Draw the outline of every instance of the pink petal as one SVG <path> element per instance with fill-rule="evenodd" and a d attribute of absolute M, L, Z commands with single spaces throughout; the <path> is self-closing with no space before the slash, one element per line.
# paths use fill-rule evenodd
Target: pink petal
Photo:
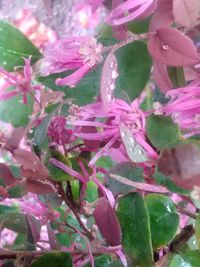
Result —
<path fill-rule="evenodd" d="M 81 66 L 83 67 L 81 67 L 73 73 L 70 75 L 64 78 L 60 78 L 56 79 L 56 85 L 59 86 L 67 86 L 74 87 L 84 76 L 90 69 L 89 65 L 88 64 L 88 63 L 85 64 Z"/>
<path fill-rule="evenodd" d="M 166 65 L 164 65 L 157 61 L 154 61 L 153 68 L 153 77 L 156 83 L 162 92 L 165 93 L 169 91 L 169 90 L 173 88 L 173 86 L 168 74 Z"/>
<path fill-rule="evenodd" d="M 51 163 L 65 172 L 70 175 L 76 178 L 81 181 L 81 182 L 85 184 L 85 183 L 89 180 L 85 178 L 87 177 L 84 177 L 77 172 L 72 169 L 63 163 L 53 158 L 50 158 L 49 162 Z"/>
<path fill-rule="evenodd" d="M 182 26 L 189 28 L 198 24 L 199 23 L 198 18 L 199 20 L 200 6 L 200 1 L 198 0 L 173 0 L 173 12 L 174 18 L 176 23 L 180 24 Z"/>
<path fill-rule="evenodd" d="M 162 29 L 158 29 L 155 35 L 150 35 L 149 37 L 148 48 L 149 52 L 153 58 L 163 64 L 171 66 L 188 66 L 199 63 L 199 57 L 197 53 L 196 48 L 193 43 L 191 39 L 184 35 L 179 31 L 177 29 L 169 28 L 160 28 Z"/>

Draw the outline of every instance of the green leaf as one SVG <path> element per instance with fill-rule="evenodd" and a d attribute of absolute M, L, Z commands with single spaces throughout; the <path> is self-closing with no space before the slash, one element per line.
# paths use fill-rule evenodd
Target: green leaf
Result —
<path fill-rule="evenodd" d="M 200 251 L 200 215 L 199 213 L 195 223 L 195 234 L 198 246 L 198 247 Z"/>
<path fill-rule="evenodd" d="M 166 245 L 168 242 L 172 240 L 176 233 L 179 225 L 179 217 L 176 211 L 175 205 L 173 203 L 169 198 L 163 195 L 159 194 L 150 194 L 146 196 L 145 195 L 145 200 L 148 210 L 150 218 L 151 233 L 152 243 L 153 247 L 156 248 Z"/>
<path fill-rule="evenodd" d="M 96 257 L 94 260 L 94 266 L 97 267 L 119 267 L 123 266 L 119 260 L 117 259 L 113 260 L 109 255 L 101 255 L 103 256 Z M 91 267 L 91 263 L 88 263 L 83 266 L 84 267 Z"/>
<path fill-rule="evenodd" d="M 145 43 L 140 41 L 136 41 L 134 42 L 122 47 L 116 51 L 116 56 L 118 65 L 119 76 L 116 82 L 115 96 L 119 97 L 124 90 L 128 95 L 132 102 L 143 90 L 149 79 L 152 62 L 147 50 L 147 47 Z"/>
<path fill-rule="evenodd" d="M 174 193 L 185 195 L 189 195 L 191 191 L 191 190 L 184 189 L 175 184 L 168 176 L 166 176 L 157 170 L 156 171 L 153 176 L 153 177 L 155 180 L 157 184 L 167 187 L 169 191 L 173 192 Z"/>
<path fill-rule="evenodd" d="M 185 79 L 183 67 L 169 67 L 167 68 L 169 76 L 175 88 L 184 87 L 187 85 Z"/>
<path fill-rule="evenodd" d="M 151 115 L 147 118 L 146 127 L 147 135 L 151 142 L 156 148 L 160 149 L 172 146 L 173 145 L 178 142 L 181 138 L 180 131 L 177 124 L 175 124 L 171 118 L 172 117 L 167 116 L 157 115 Z"/>
<path fill-rule="evenodd" d="M 56 237 L 60 245 L 67 247 L 70 247 L 71 243 L 70 244 L 69 234 L 65 233 L 58 233 L 57 232 Z"/>
<path fill-rule="evenodd" d="M 141 21 L 137 21 L 129 22 L 127 25 L 128 30 L 136 34 L 144 33 L 148 32 L 149 28 L 149 26 L 150 18 L 148 18 L 146 19 Z"/>
<path fill-rule="evenodd" d="M 52 252 L 44 255 L 35 260 L 31 265 L 31 267 L 46 267 L 44 266 L 53 267 L 73 267 L 72 260 L 72 258 L 70 254 L 66 252 Z"/>
<path fill-rule="evenodd" d="M 52 164 L 49 162 L 47 166 L 48 170 L 49 170 L 51 179 L 62 182 L 63 181 L 69 181 L 75 179 L 64 171 L 53 164 Z M 68 167 L 72 168 L 72 165 L 70 159 L 68 158 L 63 154 L 60 151 L 56 150 L 51 150 L 52 159 L 53 158 L 54 158 L 59 161 L 66 165 Z"/>
<path fill-rule="evenodd" d="M 24 65 L 24 61 L 23 57 L 28 58 L 30 55 L 32 63 L 34 63 L 41 58 L 41 55 L 39 51 L 25 35 L 20 32 L 20 31 L 9 24 L 7 22 L 0 20 L 0 55 L 1 53 L 0 62 L 0 66 L 4 67 L 5 69 L 9 71 L 13 71 L 15 66 L 22 66 Z"/>
<path fill-rule="evenodd" d="M 14 206 L 12 206 L 0 205 L 0 216 L 2 214 L 6 215 L 5 214 L 12 212 L 18 211 L 18 208 Z"/>
<path fill-rule="evenodd" d="M 98 199 L 98 188 L 96 184 L 92 181 L 90 181 L 87 183 L 87 187 L 85 197 L 86 200 L 91 203 L 92 202 L 93 202 Z"/>
<path fill-rule="evenodd" d="M 5 101 L 1 101 L 0 104 L 0 120 L 10 123 L 15 127 L 21 127 L 26 126 L 30 119 L 29 120 L 29 116 L 32 114 L 33 106 L 33 101 L 31 97 L 29 95 L 27 105 L 23 104 L 21 101 L 21 96 L 19 95 L 17 95 Z"/>
<path fill-rule="evenodd" d="M 97 95 L 99 91 L 99 85 L 102 66 L 100 65 L 86 75 L 84 77 L 75 88 L 71 88 L 67 86 L 56 86 L 55 84 L 55 80 L 59 77 L 63 78 L 70 74 L 68 73 L 70 72 L 65 72 L 57 74 L 52 74 L 48 76 L 44 77 L 38 77 L 37 80 L 39 82 L 46 86 L 55 91 L 60 91 L 64 92 L 66 97 L 69 98 L 73 99 L 75 104 L 82 105 L 84 105 L 92 102 Z"/>
<path fill-rule="evenodd" d="M 27 230 L 27 224 L 25 215 L 21 213 L 17 212 L 8 212 L 10 213 L 6 213 L 6 217 L 5 214 L 1 214 L 0 217 L 0 224 L 4 227 L 19 233 L 25 234 Z"/>
<path fill-rule="evenodd" d="M 40 147 L 42 146 L 46 138 L 47 134 L 48 127 L 52 118 L 55 114 L 57 109 L 55 109 L 49 113 L 43 120 L 40 125 L 36 128 L 35 133 L 34 131 L 33 143 L 35 146 Z"/>
<path fill-rule="evenodd" d="M 144 182 L 143 171 L 143 169 L 139 167 L 134 166 L 132 163 L 128 162 L 123 162 L 115 165 L 110 169 L 108 175 L 107 174 L 105 178 L 106 180 L 106 185 L 112 192 L 114 195 L 129 193 L 127 192 L 133 191 L 133 187 L 123 184 L 116 180 L 111 177 L 110 178 L 110 174 L 116 174 L 126 178 L 132 181 L 143 182 Z"/>
<path fill-rule="evenodd" d="M 197 250 L 190 250 L 192 251 L 187 251 L 187 252 L 183 254 L 184 253 L 174 255 L 170 260 L 167 266 L 168 267 L 199 267 L 200 265 L 200 252 Z"/>
<path fill-rule="evenodd" d="M 149 217 L 146 205 L 144 200 L 142 196 L 138 193 L 134 192 L 135 193 L 130 193 L 126 195 L 119 199 L 117 210 L 117 215 L 121 226 L 122 232 L 122 244 L 125 251 L 130 258 L 132 258 L 135 265 L 139 265 L 141 267 L 149 267 L 153 266 L 153 257 L 151 241 L 150 230 L 150 224 Z"/>

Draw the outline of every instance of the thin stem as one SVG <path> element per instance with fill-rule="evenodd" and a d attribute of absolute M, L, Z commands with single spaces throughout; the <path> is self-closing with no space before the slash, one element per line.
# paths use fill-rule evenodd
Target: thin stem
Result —
<path fill-rule="evenodd" d="M 187 216 L 196 220 L 197 219 L 197 215 L 193 213 L 192 213 L 189 211 L 180 206 L 176 205 L 178 206 L 176 206 L 178 211 L 183 214 L 187 215 Z"/>
<path fill-rule="evenodd" d="M 70 208 L 80 225 L 81 227 L 84 231 L 90 241 L 92 241 L 94 238 L 91 232 L 89 231 L 81 220 L 76 210 L 68 199 L 61 185 L 59 187 L 59 192 L 63 198 L 63 199 L 68 207 Z"/>

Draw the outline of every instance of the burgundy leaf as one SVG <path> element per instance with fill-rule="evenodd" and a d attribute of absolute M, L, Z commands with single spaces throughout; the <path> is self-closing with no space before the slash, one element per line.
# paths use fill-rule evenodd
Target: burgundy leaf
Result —
<path fill-rule="evenodd" d="M 115 82 L 118 76 L 117 67 L 117 61 L 113 51 L 111 51 L 108 55 L 104 63 L 104 65 L 102 71 L 100 89 L 101 87 L 101 98 L 105 108 L 108 108 L 110 103 L 113 101 L 113 94 L 115 87 Z"/>
<path fill-rule="evenodd" d="M 20 170 L 20 175 L 21 177 L 25 177 L 29 179 L 38 180 L 42 180 L 46 181 L 49 176 L 49 173 L 46 167 L 41 164 L 37 164 L 38 169 L 34 171 L 30 170 L 24 170 L 22 167 Z"/>
<path fill-rule="evenodd" d="M 31 192 L 37 194 L 53 194 L 55 193 L 55 189 L 51 183 L 46 182 L 44 183 L 45 182 L 35 181 L 30 179 L 28 180 L 27 180 L 25 184 L 25 188 L 27 192 Z"/>
<path fill-rule="evenodd" d="M 52 229 L 50 224 L 48 221 L 47 226 L 47 230 L 49 241 L 50 247 L 53 251 L 54 249 L 57 250 L 59 249 L 59 245 L 57 241 L 56 236 L 53 229 Z"/>
<path fill-rule="evenodd" d="M 9 185 L 15 182 L 15 178 L 10 170 L 7 166 L 6 164 L 2 163 L 0 163 L 0 179 L 1 177 L 5 185 Z"/>
<path fill-rule="evenodd" d="M 195 186 L 200 186 L 200 148 L 197 146 L 193 144 L 179 144 L 181 145 L 177 145 L 175 148 L 169 149 L 165 149 L 162 153 L 158 161 L 158 170 L 165 175 L 168 176 L 178 185 L 188 189 L 192 189 L 194 185 Z"/>
<path fill-rule="evenodd" d="M 181 25 L 181 26 L 188 27 L 192 27 L 198 24 L 199 22 L 198 20 L 200 12 L 200 1 L 198 0 L 173 0 L 173 13 L 175 21 Z"/>
<path fill-rule="evenodd" d="M 160 28 L 167 27 L 168 27 L 172 24 L 173 20 L 172 7 L 172 0 L 159 0 L 157 6 L 157 8 L 152 17 L 150 22 L 149 29 L 151 32 L 155 31 Z"/>
<path fill-rule="evenodd" d="M 36 179 L 45 180 L 49 177 L 49 173 L 46 167 L 41 163 L 39 158 L 34 154 L 31 152 L 24 150 L 20 149 L 16 149 L 13 153 L 13 157 L 21 164 L 21 176 L 28 178 Z"/>
<path fill-rule="evenodd" d="M 169 28 L 160 28 L 162 29 L 158 29 L 155 35 L 150 35 L 149 37 L 148 48 L 149 52 L 153 58 L 163 64 L 171 66 L 189 66 L 195 64 L 199 62 L 199 58 L 195 47 L 191 39 L 184 35 L 179 31 L 175 29 Z"/>
<path fill-rule="evenodd" d="M 171 89 L 173 88 L 173 86 L 168 74 L 166 65 L 164 65 L 157 61 L 154 61 L 153 68 L 153 77 L 156 83 L 162 92 L 165 93 Z"/>
<path fill-rule="evenodd" d="M 19 163 L 23 168 L 25 170 L 32 170 L 33 172 L 36 171 L 36 165 L 38 164 L 39 160 L 39 159 L 36 155 L 31 152 L 21 149 L 17 149 L 13 152 L 13 156 Z"/>
<path fill-rule="evenodd" d="M 15 128 L 14 131 L 13 131 L 11 136 L 6 143 L 5 148 L 6 149 L 10 150 L 11 151 L 12 151 L 18 148 L 19 145 L 24 135 L 24 129 L 22 128 Z"/>
<path fill-rule="evenodd" d="M 100 198 L 95 209 L 94 214 L 95 220 L 99 229 L 101 232 L 106 241 L 109 245 L 114 246 L 119 245 L 121 241 L 121 231 L 119 223 L 114 211 L 110 205 L 110 204 L 106 197 Z"/>
<path fill-rule="evenodd" d="M 27 219 L 29 230 L 30 239 L 32 239 L 34 244 L 36 244 L 40 238 L 41 225 L 40 222 L 33 217 L 29 215 L 27 215 Z"/>

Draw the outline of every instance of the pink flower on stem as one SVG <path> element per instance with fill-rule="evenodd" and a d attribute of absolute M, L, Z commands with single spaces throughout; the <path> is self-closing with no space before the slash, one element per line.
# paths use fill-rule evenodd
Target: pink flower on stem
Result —
<path fill-rule="evenodd" d="M 57 144 L 62 145 L 73 142 L 75 139 L 75 138 L 71 129 L 67 129 L 66 126 L 66 118 L 63 116 L 58 116 L 53 119 L 53 120 L 50 124 L 48 130 L 48 136 L 51 138 L 52 142 L 56 143 Z"/>
<path fill-rule="evenodd" d="M 166 97 L 170 98 L 169 102 L 161 107 L 158 107 L 158 111 L 165 114 L 165 115 L 169 115 L 172 116 L 173 120 L 178 124 L 185 134 L 186 137 L 191 136 L 195 134 L 199 134 L 200 132 L 200 87 L 183 87 L 185 88 L 180 88 L 168 91 L 166 95 Z"/>
<path fill-rule="evenodd" d="M 132 146 L 133 152 L 136 147 L 140 146 L 142 150 L 144 150 L 148 157 L 155 159 L 157 158 L 157 154 L 150 145 L 146 142 L 145 137 L 145 114 L 140 110 L 136 101 L 133 101 L 130 105 L 124 101 L 119 99 L 117 99 L 111 103 L 108 111 L 104 109 L 104 106 L 102 102 L 98 102 L 81 107 L 77 113 L 77 120 L 66 122 L 70 125 L 82 126 L 96 129 L 96 131 L 86 132 L 88 133 L 82 132 L 81 127 L 77 127 L 74 132 L 74 135 L 85 140 L 93 141 L 98 140 L 104 143 L 104 147 L 97 152 L 94 158 L 90 161 L 89 165 L 93 167 L 95 163 L 103 154 L 108 154 L 112 147 L 117 147 L 119 148 L 122 143 L 125 146 L 127 154 L 129 154 L 127 150 L 127 144 L 125 144 L 124 134 L 123 130 L 127 128 L 129 137 L 128 146 Z M 130 143 L 134 141 L 134 144 Z"/>
<path fill-rule="evenodd" d="M 74 70 L 76 71 L 64 78 L 58 78 L 56 81 L 56 85 L 61 86 L 70 86 L 72 87 L 76 85 L 84 75 L 90 71 L 95 65 L 102 61 L 102 55 L 101 55 L 103 47 L 101 44 L 97 44 L 97 40 L 93 37 L 72 37 L 70 38 L 64 38 L 59 40 L 53 44 L 48 46 L 47 50 L 45 52 L 45 57 L 43 61 L 44 65 L 42 72 L 44 75 L 48 75 L 51 73 L 58 73 L 69 70 Z"/>
<path fill-rule="evenodd" d="M 23 103 L 27 105 L 27 94 L 31 94 L 32 95 L 34 91 L 40 90 L 42 87 L 39 85 L 34 85 L 32 84 L 31 75 L 30 57 L 26 59 L 24 59 L 25 63 L 24 69 L 23 70 L 23 74 L 16 73 L 10 73 L 4 69 L 5 68 L 0 67 L 0 71 L 3 75 L 3 82 L 0 83 L 0 100 L 6 100 L 19 94 L 21 94 L 23 99 Z M 16 88 L 14 90 L 6 92 L 4 91 L 7 89 L 12 86 Z"/>
<path fill-rule="evenodd" d="M 152 14 L 155 9 L 157 5 L 157 0 L 127 0 L 125 1 L 124 1 L 112 10 L 110 14 L 108 15 L 107 22 L 111 25 L 121 25 L 133 20 L 140 19 L 142 19 Z"/>

